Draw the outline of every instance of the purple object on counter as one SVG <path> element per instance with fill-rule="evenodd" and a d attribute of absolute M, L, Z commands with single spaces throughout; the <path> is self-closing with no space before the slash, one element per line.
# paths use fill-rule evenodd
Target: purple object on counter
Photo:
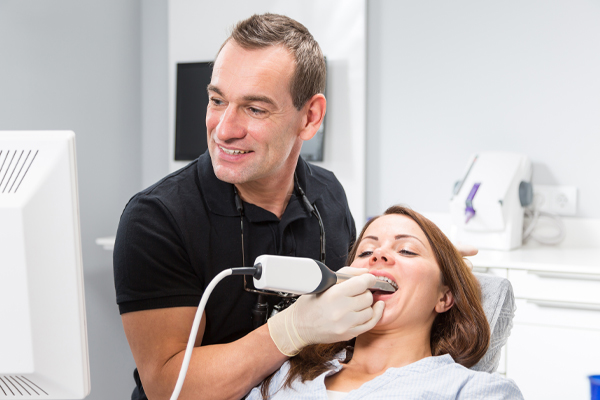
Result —
<path fill-rule="evenodd" d="M 466 207 L 465 211 L 466 219 L 465 224 L 469 222 L 470 219 L 474 216 L 475 216 L 476 212 L 473 208 L 472 204 L 474 197 L 478 190 L 481 184 L 482 183 L 478 182 L 473 185 L 473 186 L 466 200 Z"/>

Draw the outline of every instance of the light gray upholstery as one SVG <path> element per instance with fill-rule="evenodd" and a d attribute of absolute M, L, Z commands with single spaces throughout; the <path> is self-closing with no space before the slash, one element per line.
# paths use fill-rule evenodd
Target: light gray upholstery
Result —
<path fill-rule="evenodd" d="M 484 311 L 489 323 L 491 334 L 490 345 L 487 352 L 481 360 L 475 365 L 471 369 L 479 371 L 495 372 L 499 365 L 501 349 L 506 343 L 510 334 L 513 324 L 513 319 L 516 308 L 515 304 L 514 295 L 511 283 L 507 279 L 487 274 L 478 273 L 474 273 L 480 283 L 482 292 L 482 303 Z"/>

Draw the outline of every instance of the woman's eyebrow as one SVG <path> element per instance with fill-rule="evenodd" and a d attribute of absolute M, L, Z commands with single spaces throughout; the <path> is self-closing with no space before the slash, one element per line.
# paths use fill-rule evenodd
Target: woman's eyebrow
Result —
<path fill-rule="evenodd" d="M 368 235 L 370 236 L 365 236 L 360 240 L 362 241 L 366 239 L 369 239 L 377 241 L 379 240 L 377 236 L 376 236 Z"/>
<path fill-rule="evenodd" d="M 408 238 L 412 238 L 417 240 L 422 244 L 424 245 L 424 243 L 417 237 L 413 235 L 405 234 L 400 234 L 395 236 L 395 240 L 398 240 Z"/>

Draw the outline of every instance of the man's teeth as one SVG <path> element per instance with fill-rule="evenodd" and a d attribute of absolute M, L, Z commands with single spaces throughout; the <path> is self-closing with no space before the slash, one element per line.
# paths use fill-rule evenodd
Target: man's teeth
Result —
<path fill-rule="evenodd" d="M 398 287 L 397 283 L 390 279 L 386 277 L 382 276 L 377 276 L 377 279 L 383 281 L 390 283 L 397 291 L 399 287 Z"/>
<path fill-rule="evenodd" d="M 221 150 L 222 150 L 227 154 L 233 155 L 236 154 L 245 154 L 250 152 L 248 151 L 234 150 L 230 150 L 223 147 L 219 146 Z"/>

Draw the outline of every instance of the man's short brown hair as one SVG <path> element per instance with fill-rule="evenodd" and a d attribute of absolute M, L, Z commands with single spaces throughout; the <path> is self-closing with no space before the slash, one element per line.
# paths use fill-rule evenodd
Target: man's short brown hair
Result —
<path fill-rule="evenodd" d="M 254 15 L 247 19 L 239 22 L 235 25 L 231 34 L 220 49 L 232 38 L 241 48 L 250 49 L 263 48 L 274 45 L 283 45 L 294 57 L 296 66 L 290 82 L 290 91 L 294 105 L 299 111 L 314 94 L 324 93 L 326 80 L 326 69 L 324 57 L 318 44 L 306 27 L 294 20 L 286 16 L 275 14 L 268 13 L 260 15 Z"/>

